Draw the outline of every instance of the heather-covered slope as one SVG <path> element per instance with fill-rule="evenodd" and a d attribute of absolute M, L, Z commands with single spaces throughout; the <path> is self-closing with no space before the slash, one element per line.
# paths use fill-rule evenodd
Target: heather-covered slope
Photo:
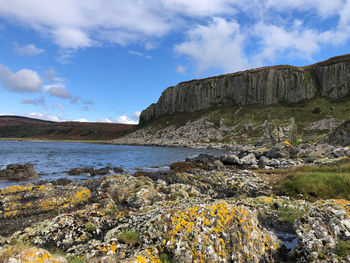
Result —
<path fill-rule="evenodd" d="M 126 134 L 132 130 L 135 126 L 133 125 L 120 124 L 98 123 L 68 122 L 57 122 L 47 121 L 17 116 L 0 116 L 0 138 L 13 138 L 36 139 L 61 140 L 108 140 L 117 138 Z"/>

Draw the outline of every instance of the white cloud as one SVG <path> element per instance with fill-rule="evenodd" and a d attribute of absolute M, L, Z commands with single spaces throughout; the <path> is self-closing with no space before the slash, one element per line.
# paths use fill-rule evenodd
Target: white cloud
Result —
<path fill-rule="evenodd" d="M 44 86 L 44 90 L 45 90 L 52 96 L 53 96 L 65 99 L 71 99 L 72 97 L 72 96 L 66 89 L 65 85 L 62 83 L 56 83 L 52 84 L 49 84 Z"/>
<path fill-rule="evenodd" d="M 53 31 L 53 36 L 55 43 L 59 46 L 63 48 L 72 48 L 87 47 L 92 46 L 93 41 L 91 40 L 87 34 L 80 29 L 75 28 L 71 27 L 63 27 L 57 29 Z"/>
<path fill-rule="evenodd" d="M 270 25 L 259 23 L 254 28 L 255 32 L 259 39 L 261 50 L 257 57 L 258 61 L 270 60 L 274 60 L 277 54 L 279 55 L 284 54 L 287 50 L 288 53 L 301 58 L 305 58 L 311 60 L 311 56 L 316 53 L 320 50 L 320 45 L 322 41 L 322 34 L 315 31 L 309 29 L 305 29 L 301 27 L 300 23 L 297 23 L 295 28 L 288 30 L 282 26 Z"/>
<path fill-rule="evenodd" d="M 65 109 L 63 105 L 59 103 L 56 103 L 55 106 L 56 107 L 63 112 L 65 111 Z"/>
<path fill-rule="evenodd" d="M 177 66 L 176 71 L 177 72 L 181 74 L 183 74 L 187 71 L 187 67 L 183 66 L 179 65 L 181 66 Z"/>
<path fill-rule="evenodd" d="M 73 63 L 72 58 L 74 58 L 76 54 L 76 50 L 70 49 L 60 49 L 58 52 L 58 56 L 56 58 L 57 61 L 62 64 L 71 64 Z"/>
<path fill-rule="evenodd" d="M 136 121 L 127 117 L 126 115 L 121 115 L 123 116 L 118 117 L 116 121 L 116 123 L 125 124 L 138 124 L 138 121 Z"/>
<path fill-rule="evenodd" d="M 84 118 L 80 118 L 80 119 L 73 120 L 73 121 L 78 122 L 90 122 L 88 120 Z"/>
<path fill-rule="evenodd" d="M 5 66 L 0 64 L 0 81 L 3 87 L 9 91 L 22 93 L 27 92 L 38 92 L 42 91 L 42 80 L 37 72 L 27 69 L 23 69 L 16 72 L 12 72 L 9 68 Z"/>
<path fill-rule="evenodd" d="M 23 46 L 21 46 L 17 43 L 14 43 L 14 50 L 17 55 L 24 56 L 36 56 L 44 52 L 44 50 L 36 47 L 36 46 L 32 44 L 28 44 Z"/>
<path fill-rule="evenodd" d="M 41 96 L 41 97 L 34 99 L 26 98 L 22 99 L 21 104 L 25 104 L 40 105 L 45 105 L 45 102 L 46 100 L 44 96 Z"/>
<path fill-rule="evenodd" d="M 109 118 L 98 118 L 97 122 L 108 123 L 113 123 L 113 121 Z"/>
<path fill-rule="evenodd" d="M 149 55 L 147 55 L 141 52 L 132 50 L 129 50 L 128 52 L 129 54 L 138 56 L 143 57 L 149 59 L 153 58 Z"/>
<path fill-rule="evenodd" d="M 295 56 L 310 58 L 324 48 L 328 48 L 334 45 L 345 45 L 350 36 L 350 0 L 344 0 L 253 0 L 249 1 L 229 0 L 131 0 L 127 1 L 117 0 L 108 1 L 100 0 L 89 1 L 69 0 L 51 1 L 49 6 L 46 0 L 13 0 L 9 1 L 0 1 L 0 18 L 9 23 L 32 28 L 60 47 L 56 60 L 62 63 L 71 63 L 78 49 L 94 46 L 103 46 L 110 43 L 124 45 L 132 44 L 143 47 L 147 50 L 157 47 L 165 36 L 172 32 L 178 35 L 175 50 L 195 62 L 198 71 L 202 71 L 212 67 L 224 71 L 234 71 L 266 62 L 280 53 L 290 57 Z M 129 50 L 131 55 L 148 56 L 139 51 Z M 187 30 L 185 42 L 181 40 L 181 34 Z M 286 37 L 286 42 L 276 37 Z M 270 49 L 266 45 L 273 43 Z M 295 24 L 296 16 L 299 20 Z M 265 35 L 263 29 L 268 30 Z M 213 22 L 211 17 L 216 17 Z"/>
<path fill-rule="evenodd" d="M 32 118 L 40 119 L 45 120 L 58 122 L 65 121 L 60 114 L 53 115 L 45 114 L 37 112 L 33 112 L 25 115 L 26 116 Z"/>
<path fill-rule="evenodd" d="M 290 10 L 307 11 L 316 13 L 320 18 L 326 18 L 332 16 L 337 15 L 342 8 L 344 1 L 342 0 L 331 0 L 333 1 L 325 0 L 307 0 L 309 1 L 301 0 L 286 0 L 282 1 L 278 0 L 267 0 L 266 8 L 274 9 L 278 11 L 283 12 Z"/>
<path fill-rule="evenodd" d="M 222 18 L 213 18 L 213 21 L 207 25 L 200 25 L 193 29 L 187 32 L 187 36 L 188 40 L 180 44 L 175 46 L 175 49 L 178 53 L 187 55 L 196 62 L 198 71 L 203 71 L 211 67 L 214 67 L 222 69 L 226 71 L 235 71 L 247 68 L 249 64 L 247 59 L 244 54 L 243 50 L 243 46 L 245 38 L 244 34 L 240 30 L 240 25 L 235 21 L 228 21 Z"/>
<path fill-rule="evenodd" d="M 53 69 L 51 69 L 45 72 L 44 73 L 45 79 L 51 82 L 53 82 L 55 79 L 57 75 L 56 71 Z"/>
<path fill-rule="evenodd" d="M 141 112 L 137 111 L 133 113 L 131 119 L 138 122 L 139 120 L 139 118 L 141 114 Z"/>
<path fill-rule="evenodd" d="M 103 118 L 102 117 L 97 120 L 98 122 L 111 123 L 128 124 L 134 124 L 134 125 L 138 124 L 139 120 L 139 115 L 140 117 L 141 112 L 137 111 L 132 114 L 131 118 L 124 114 L 116 118 L 113 117 Z"/>

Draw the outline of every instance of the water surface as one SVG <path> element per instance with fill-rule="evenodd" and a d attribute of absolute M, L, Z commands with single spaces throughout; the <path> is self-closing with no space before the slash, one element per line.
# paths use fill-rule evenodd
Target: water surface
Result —
<path fill-rule="evenodd" d="M 0 141 L 0 169 L 4 169 L 9 164 L 16 164 L 32 163 L 37 171 L 41 176 L 41 180 L 55 180 L 59 178 L 66 177 L 76 180 L 83 180 L 92 178 L 86 175 L 82 176 L 68 176 L 67 171 L 72 168 L 83 167 L 89 167 L 100 168 L 108 166 L 115 167 L 121 167 L 126 171 L 133 173 L 138 169 L 146 170 L 167 169 L 170 163 L 178 161 L 183 161 L 188 157 L 193 157 L 203 153 L 215 155 L 221 155 L 221 151 L 209 149 L 197 149 L 170 147 L 138 146 L 114 145 L 62 142 L 45 142 L 23 141 Z M 15 182 L 0 181 L 0 188 L 19 183 Z"/>

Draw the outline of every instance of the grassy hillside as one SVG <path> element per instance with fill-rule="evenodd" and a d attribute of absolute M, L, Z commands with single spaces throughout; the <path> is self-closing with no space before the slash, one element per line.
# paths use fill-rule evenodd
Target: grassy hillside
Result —
<path fill-rule="evenodd" d="M 224 126 L 234 128 L 235 133 L 228 131 L 220 142 L 228 143 L 234 141 L 253 143 L 263 135 L 266 122 L 279 127 L 288 124 L 293 117 L 297 128 L 297 136 L 294 143 L 305 141 L 316 141 L 322 138 L 330 132 L 330 129 L 314 128 L 310 128 L 310 124 L 326 120 L 333 120 L 334 123 L 340 123 L 350 119 L 350 99 L 334 102 L 322 97 L 318 97 L 310 100 L 305 100 L 298 103 L 282 103 L 275 105 L 237 105 L 221 107 L 215 107 L 205 110 L 189 113 L 177 113 L 170 116 L 166 116 L 144 126 L 160 130 L 169 126 L 181 127 L 188 122 L 192 122 L 201 118 L 205 118 L 212 123 L 212 126 L 218 128 Z"/>
<path fill-rule="evenodd" d="M 108 140 L 120 137 L 128 133 L 134 129 L 135 125 L 100 123 L 65 122 L 56 122 L 46 121 L 23 117 L 15 116 L 0 116 L 0 138 L 16 138 L 31 139 L 33 138 L 37 139 L 60 140 Z"/>

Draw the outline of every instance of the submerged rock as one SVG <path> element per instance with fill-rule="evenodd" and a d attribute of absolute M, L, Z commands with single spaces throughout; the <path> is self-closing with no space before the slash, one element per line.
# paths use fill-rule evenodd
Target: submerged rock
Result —
<path fill-rule="evenodd" d="M 12 181 L 19 181 L 35 179 L 39 179 L 40 177 L 36 172 L 33 165 L 29 163 L 27 163 L 23 165 L 19 164 L 13 164 L 7 165 L 6 169 L 0 170 L 0 179 Z"/>

